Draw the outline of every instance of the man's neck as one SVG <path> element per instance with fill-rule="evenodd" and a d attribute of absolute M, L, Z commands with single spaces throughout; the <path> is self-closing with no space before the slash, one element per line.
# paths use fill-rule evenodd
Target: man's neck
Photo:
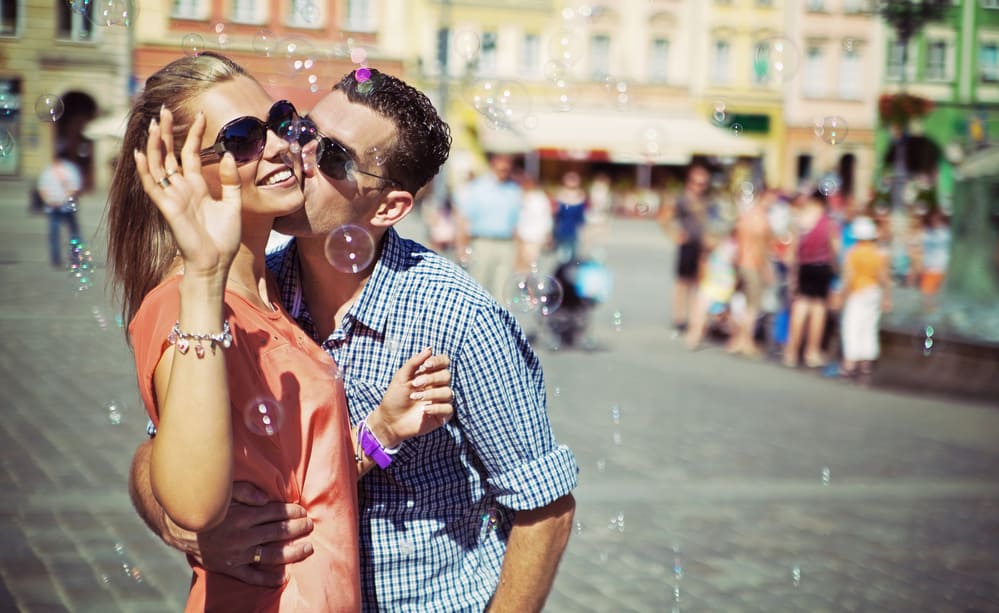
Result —
<path fill-rule="evenodd" d="M 359 298 L 368 279 L 373 271 L 374 263 L 366 270 L 358 274 L 346 273 L 337 270 L 327 261 L 325 253 L 325 237 L 296 238 L 298 245 L 298 256 L 301 269 L 301 282 L 303 298 L 311 316 L 318 338 L 323 340 L 342 324 L 343 318 L 355 300 Z"/>

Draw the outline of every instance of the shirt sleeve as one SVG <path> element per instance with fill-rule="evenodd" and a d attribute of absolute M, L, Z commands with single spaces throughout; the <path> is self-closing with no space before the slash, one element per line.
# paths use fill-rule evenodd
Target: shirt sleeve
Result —
<path fill-rule="evenodd" d="M 135 362 L 139 390 L 146 410 L 151 420 L 154 432 L 158 423 L 158 408 L 153 387 L 153 377 L 159 362 L 168 346 L 167 338 L 179 315 L 179 294 L 177 288 L 178 276 L 157 287 L 147 295 L 129 326 L 129 336 L 132 346 Z"/>
<path fill-rule="evenodd" d="M 487 487 L 493 491 L 499 504 L 515 511 L 540 508 L 569 493 L 576 486 L 578 469 L 574 456 L 567 446 L 556 443 L 546 411 L 545 387 L 540 362 L 513 316 L 495 305 L 480 311 L 453 366 L 453 386 L 456 391 L 456 406 L 464 435 L 485 469 Z"/>

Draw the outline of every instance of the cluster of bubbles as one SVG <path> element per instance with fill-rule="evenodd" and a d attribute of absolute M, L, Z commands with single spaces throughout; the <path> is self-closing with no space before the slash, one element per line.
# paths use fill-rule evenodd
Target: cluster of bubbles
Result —
<path fill-rule="evenodd" d="M 935 330 L 932 325 L 926 325 L 924 332 L 925 335 L 922 346 L 923 356 L 928 357 L 932 354 L 932 350 L 934 346 L 934 338 Z"/>
<path fill-rule="evenodd" d="M 555 312 L 561 305 L 564 293 L 561 283 L 554 277 L 537 272 L 531 272 L 526 274 L 515 274 L 505 286 L 503 298 L 510 311 L 516 313 L 538 313 L 543 316 L 548 316 Z"/>
<path fill-rule="evenodd" d="M 741 123 L 732 120 L 732 116 L 729 112 L 726 100 L 718 99 L 713 101 L 712 105 L 711 122 L 718 127 L 728 129 L 734 135 L 738 136 L 742 135 L 744 131 L 744 127 Z"/>
<path fill-rule="evenodd" d="M 73 238 L 70 242 L 69 272 L 71 277 L 75 282 L 75 287 L 77 291 L 82 292 L 88 290 L 93 286 L 94 280 L 93 276 L 95 272 L 92 253 L 79 238 Z M 71 203 L 75 206 L 75 201 L 71 201 Z"/>
<path fill-rule="evenodd" d="M 244 424 L 250 432 L 259 436 L 273 437 L 278 433 L 284 421 L 284 409 L 278 401 L 272 398 L 262 397 L 254 400 L 245 407 L 243 413 Z"/>
<path fill-rule="evenodd" d="M 134 0 L 68 0 L 71 11 L 87 20 L 94 25 L 104 27 L 121 26 L 126 27 L 130 26 L 135 16 L 135 5 Z"/>
<path fill-rule="evenodd" d="M 325 243 L 325 254 L 328 262 L 337 270 L 344 273 L 357 274 L 367 269 L 374 259 L 375 251 L 375 242 L 369 232 L 360 226 L 347 224 L 334 229 L 327 237 Z"/>
<path fill-rule="evenodd" d="M 489 121 L 488 125 L 495 128 L 512 129 L 525 125 L 525 120 L 530 116 L 531 108 L 531 100 L 526 88 L 523 84 L 515 81 L 497 80 L 483 80 L 472 85 L 467 91 L 468 100 L 473 108 Z"/>

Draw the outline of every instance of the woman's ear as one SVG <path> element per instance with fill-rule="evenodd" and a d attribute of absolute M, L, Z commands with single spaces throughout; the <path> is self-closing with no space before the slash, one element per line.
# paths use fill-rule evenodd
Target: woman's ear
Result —
<path fill-rule="evenodd" d="M 379 205 L 372 218 L 371 223 L 376 226 L 389 227 L 394 225 L 407 216 L 412 209 L 414 204 L 413 195 L 407 191 L 399 189 L 388 192 L 384 200 Z"/>

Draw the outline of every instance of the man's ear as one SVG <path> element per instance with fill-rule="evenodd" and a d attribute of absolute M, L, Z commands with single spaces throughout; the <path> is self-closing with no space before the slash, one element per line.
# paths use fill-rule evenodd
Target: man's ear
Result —
<path fill-rule="evenodd" d="M 380 203 L 371 220 L 372 225 L 376 226 L 387 227 L 393 226 L 407 216 L 413 208 L 414 204 L 414 199 L 412 194 L 404 190 L 393 190 L 388 193 L 383 201 Z"/>

